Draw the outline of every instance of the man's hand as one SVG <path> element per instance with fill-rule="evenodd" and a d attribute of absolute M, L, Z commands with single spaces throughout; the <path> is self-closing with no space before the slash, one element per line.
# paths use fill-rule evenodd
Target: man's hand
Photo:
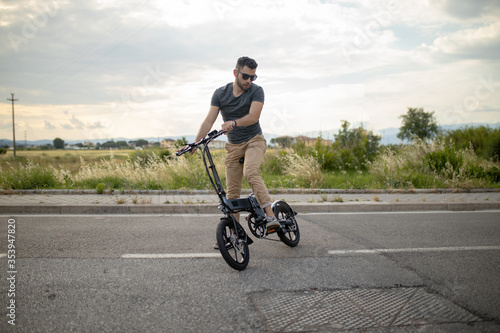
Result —
<path fill-rule="evenodd" d="M 176 152 L 177 157 L 178 156 L 180 155 L 177 155 L 178 152 L 179 154 L 179 152 L 187 149 L 191 146 L 187 145 L 186 146 L 179 148 Z M 199 149 L 196 147 L 194 147 L 189 151 L 191 156 L 192 155 L 197 151 L 195 150 Z"/>
<path fill-rule="evenodd" d="M 226 121 L 228 122 L 224 122 L 221 126 L 221 129 L 226 131 L 228 132 L 232 130 L 233 130 L 234 126 L 234 121 Z M 225 133 L 226 135 L 228 134 L 226 133 Z"/>

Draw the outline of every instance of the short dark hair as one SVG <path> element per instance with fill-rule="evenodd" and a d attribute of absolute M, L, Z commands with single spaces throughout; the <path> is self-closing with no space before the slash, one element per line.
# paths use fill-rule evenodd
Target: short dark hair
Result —
<path fill-rule="evenodd" d="M 246 66 L 251 69 L 253 69 L 257 68 L 258 65 L 254 59 L 245 56 L 239 58 L 236 65 L 236 69 L 240 70 L 245 66 Z"/>

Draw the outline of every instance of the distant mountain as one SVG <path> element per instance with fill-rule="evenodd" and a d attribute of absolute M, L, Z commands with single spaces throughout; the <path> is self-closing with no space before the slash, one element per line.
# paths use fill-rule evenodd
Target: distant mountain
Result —
<path fill-rule="evenodd" d="M 381 143 L 382 145 L 395 144 L 399 144 L 403 142 L 396 137 L 399 132 L 399 128 L 386 128 L 379 130 L 373 132 L 382 136 Z M 294 137 L 299 136 L 305 136 L 315 138 L 320 136 L 325 139 L 333 140 L 339 129 L 331 129 L 329 130 L 320 131 L 298 132 L 291 133 L 288 135 Z M 125 141 L 127 142 L 142 139 L 152 142 L 160 142 L 164 139 L 171 139 L 176 140 L 184 137 L 189 142 L 193 142 L 196 137 L 192 135 L 187 135 L 187 136 L 153 137 L 147 137 L 131 139 L 129 138 L 114 138 L 113 141 Z M 440 126 L 441 131 L 448 131 L 468 127 L 475 127 L 483 125 L 492 128 L 500 128 L 500 122 L 492 124 L 488 123 L 470 123 L 466 124 L 444 125 Z M 65 140 L 65 143 L 71 145 L 78 143 L 91 142 L 95 144 L 99 143 L 103 143 L 107 141 L 111 141 L 111 139 L 98 139 L 94 140 Z M 38 140 L 34 141 L 26 141 L 27 146 L 39 146 L 53 143 L 53 140 Z M 271 139 L 283 136 L 270 133 L 264 133 L 267 141 L 270 143 Z M 6 139 L 0 139 L 0 147 L 7 145 L 12 147 L 12 140 Z M 25 140 L 16 140 L 16 146 L 20 146 L 25 144 Z M 219 139 L 223 141 L 227 140 L 226 136 L 221 136 Z M 354 124 L 353 126 L 357 127 L 358 125 Z"/>

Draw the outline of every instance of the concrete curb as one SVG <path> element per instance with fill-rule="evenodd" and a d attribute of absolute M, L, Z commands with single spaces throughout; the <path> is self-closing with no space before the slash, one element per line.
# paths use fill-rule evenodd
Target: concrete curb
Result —
<path fill-rule="evenodd" d="M 269 193 L 273 194 L 434 194 L 457 193 L 500 193 L 500 188 L 486 188 L 484 189 L 269 189 Z M 100 194 L 95 190 L 61 189 L 45 189 L 23 190 L 6 190 L 0 189 L 0 195 L 91 195 Z M 102 195 L 136 194 L 160 195 L 216 195 L 213 190 L 128 190 L 124 191 L 114 190 L 105 190 Z M 242 195 L 251 193 L 250 189 L 242 189 Z"/>
<path fill-rule="evenodd" d="M 217 204 L 176 204 L 154 205 L 42 205 L 30 206 L 18 205 L 0 206 L 0 214 L 7 215 L 11 214 L 15 215 L 32 214 L 93 214 L 97 215 L 118 214 L 215 214 L 220 213 L 217 208 Z M 321 203 L 293 203 L 292 206 L 298 213 L 324 213 L 329 212 L 333 213 L 354 212 L 393 212 L 416 211 L 465 211 L 500 210 L 500 202 L 476 203 L 466 203 L 337 203 L 333 204 Z"/>

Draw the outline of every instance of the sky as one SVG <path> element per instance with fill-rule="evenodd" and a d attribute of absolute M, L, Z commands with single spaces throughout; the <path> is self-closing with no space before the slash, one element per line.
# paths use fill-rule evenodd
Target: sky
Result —
<path fill-rule="evenodd" d="M 12 139 L 12 116 L 11 93 L 15 93 L 15 115 L 16 139 L 35 140 L 61 138 L 65 140 L 110 140 L 115 138 L 170 137 L 195 135 L 208 111 L 212 95 L 216 88 L 234 81 L 233 71 L 237 59 L 242 56 L 254 58 L 258 64 L 256 82 L 265 90 L 265 104 L 259 121 L 266 135 L 296 135 L 337 130 L 343 120 L 378 133 L 386 128 L 401 127 L 401 116 L 412 106 L 434 114 L 439 125 L 474 123 L 498 123 L 500 117 L 500 0 L 373 0 L 279 0 L 275 1 L 211 0 L 45 0 L 0 0 L 0 132 L 0 138 Z M 220 116 L 214 127 L 220 128 Z"/>

